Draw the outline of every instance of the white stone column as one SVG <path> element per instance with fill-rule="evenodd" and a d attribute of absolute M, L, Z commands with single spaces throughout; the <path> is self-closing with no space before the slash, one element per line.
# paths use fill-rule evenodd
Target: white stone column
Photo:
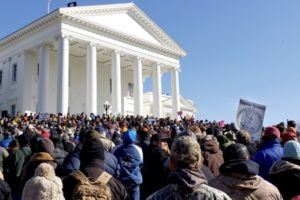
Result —
<path fill-rule="evenodd" d="M 111 67 L 112 85 L 112 113 L 115 114 L 120 113 L 122 112 L 121 103 L 121 63 L 120 52 L 116 50 L 112 52 L 111 59 Z"/>
<path fill-rule="evenodd" d="M 57 79 L 57 113 L 61 113 L 65 116 L 68 112 L 69 100 L 69 39 L 65 36 L 59 36 L 58 43 L 58 58 Z"/>
<path fill-rule="evenodd" d="M 87 48 L 87 69 L 86 86 L 87 84 L 86 93 L 86 113 L 88 114 L 92 113 L 96 115 L 97 115 L 97 53 L 95 44 L 91 43 L 90 42 Z"/>
<path fill-rule="evenodd" d="M 153 116 L 161 118 L 162 116 L 162 94 L 161 77 L 161 67 L 158 63 L 154 63 L 152 69 L 153 67 L 153 72 L 152 76 L 153 80 Z"/>
<path fill-rule="evenodd" d="M 179 88 L 179 73 L 178 75 L 179 68 L 177 67 L 175 67 L 171 69 L 171 80 L 172 98 L 172 116 L 174 119 L 178 119 L 179 118 L 178 113 L 179 110 L 180 112 L 180 106 L 179 101 L 180 103 Z"/>
<path fill-rule="evenodd" d="M 38 103 L 37 112 L 44 113 L 49 112 L 48 108 L 49 90 L 50 68 L 49 61 L 49 46 L 46 44 L 40 44 L 39 47 L 39 76 L 38 95 Z"/>
<path fill-rule="evenodd" d="M 143 86 L 142 67 L 142 60 L 140 57 L 136 57 L 134 60 L 134 88 L 133 86 L 134 92 L 134 111 L 136 115 L 144 116 L 143 115 Z"/>

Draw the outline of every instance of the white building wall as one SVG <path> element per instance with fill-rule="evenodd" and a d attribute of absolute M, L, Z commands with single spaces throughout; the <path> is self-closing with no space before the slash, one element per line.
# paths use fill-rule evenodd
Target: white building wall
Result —
<path fill-rule="evenodd" d="M 58 61 L 57 53 L 52 50 L 50 50 L 50 65 L 49 63 L 50 68 L 49 73 L 50 73 L 49 84 L 49 102 L 48 100 L 49 104 L 48 106 L 50 114 L 51 113 L 56 113 L 56 108 L 57 94 L 56 89 L 57 91 L 57 59 Z M 35 90 L 38 90 L 38 86 L 37 89 Z"/>
<path fill-rule="evenodd" d="M 19 93 L 19 99 L 18 104 L 20 104 L 21 108 L 20 112 L 24 113 L 26 111 L 32 111 L 36 110 L 37 96 L 36 80 L 37 76 L 37 61 L 36 56 L 32 53 L 28 51 L 24 51 L 22 57 L 23 58 L 19 69 L 18 74 L 20 74 L 18 82 L 20 82 Z"/>
<path fill-rule="evenodd" d="M 69 112 L 72 113 L 78 113 L 82 112 L 86 110 L 86 103 L 85 105 L 86 97 L 86 62 L 84 58 L 84 60 L 73 57 L 75 56 L 70 56 L 70 65 L 69 70 L 70 68 L 69 78 L 70 76 L 69 83 Z"/>
<path fill-rule="evenodd" d="M 15 112 L 20 111 L 22 111 L 22 106 L 21 102 L 20 89 L 18 88 L 22 87 L 22 74 L 19 73 L 23 71 L 23 65 L 22 58 L 23 58 L 21 54 L 20 54 L 10 57 L 6 59 L 8 60 L 0 62 L 2 63 L 1 70 L 3 70 L 2 81 L 2 85 L 0 89 L 0 105 L 3 105 L 0 109 L 1 111 L 6 110 L 11 114 L 11 106 L 15 104 Z M 17 77 L 16 81 L 12 81 L 12 75 L 13 65 L 17 63 Z"/>

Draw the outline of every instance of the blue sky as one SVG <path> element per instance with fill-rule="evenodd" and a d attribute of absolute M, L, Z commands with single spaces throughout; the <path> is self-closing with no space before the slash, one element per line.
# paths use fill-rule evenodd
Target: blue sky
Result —
<path fill-rule="evenodd" d="M 240 98 L 248 99 L 267 106 L 264 125 L 268 125 L 291 119 L 299 120 L 300 104 L 300 1 L 296 0 L 283 1 L 279 0 L 188 0 L 135 0 L 134 2 L 152 19 L 172 37 L 187 52 L 187 56 L 183 58 L 181 64 L 182 70 L 180 74 L 180 92 L 183 96 L 193 100 L 198 110 L 197 118 L 201 119 L 234 121 Z M 47 0 L 2 0 L 0 8 L 0 38 L 5 36 L 45 14 L 47 10 Z M 78 0 L 78 5 L 87 5 L 107 3 L 130 2 L 119 0 Z M 63 0 L 52 0 L 51 10 L 65 6 L 67 1 Z M 163 80 L 163 91 L 168 94 L 170 90 L 169 75 L 164 75 Z M 152 88 L 149 79 L 144 86 L 146 91 Z"/>

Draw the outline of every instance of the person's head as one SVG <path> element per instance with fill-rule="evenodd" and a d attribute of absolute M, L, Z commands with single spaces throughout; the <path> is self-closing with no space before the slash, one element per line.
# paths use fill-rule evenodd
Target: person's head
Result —
<path fill-rule="evenodd" d="M 159 146 L 160 140 L 160 136 L 157 134 L 153 135 L 150 139 L 150 144 L 154 146 Z"/>
<path fill-rule="evenodd" d="M 20 146 L 18 140 L 17 139 L 13 139 L 10 143 L 8 147 L 8 148 L 12 150 L 16 150 L 19 149 Z"/>
<path fill-rule="evenodd" d="M 52 156 L 54 150 L 54 146 L 52 141 L 49 139 L 45 138 L 41 138 L 39 141 L 38 139 L 36 152 L 44 152 L 50 154 Z"/>
<path fill-rule="evenodd" d="M 299 142 L 293 140 L 286 142 L 283 148 L 284 157 L 287 158 L 293 159 L 300 160 L 300 146 Z"/>
<path fill-rule="evenodd" d="M 249 145 L 251 142 L 251 137 L 249 132 L 241 130 L 241 131 L 238 132 L 236 136 L 237 140 L 237 142 L 245 145 Z"/>
<path fill-rule="evenodd" d="M 62 199 L 63 197 L 62 186 L 62 182 L 60 178 L 55 175 L 55 171 L 53 166 L 47 163 L 42 163 L 35 169 L 35 173 L 33 177 L 26 182 L 22 195 L 22 199 L 26 199 L 24 200 L 31 199 Z"/>
<path fill-rule="evenodd" d="M 280 130 L 279 132 L 278 128 L 271 126 L 266 128 L 265 129 L 262 137 L 263 141 L 265 141 L 272 140 L 280 138 Z"/>
<path fill-rule="evenodd" d="M 82 149 L 80 153 L 80 168 L 84 167 L 90 163 L 96 164 L 101 162 L 104 161 L 105 158 L 104 153 L 105 149 L 100 139 L 98 138 L 91 138 L 86 141 L 82 147 Z"/>
<path fill-rule="evenodd" d="M 250 156 L 248 151 L 245 145 L 238 143 L 237 143 L 229 145 L 227 148 L 226 147 L 223 153 L 223 157 L 225 162 L 226 162 L 237 160 L 248 160 Z"/>
<path fill-rule="evenodd" d="M 293 132 L 289 131 L 288 130 L 289 129 L 295 129 L 293 128 L 289 128 L 288 127 L 287 131 L 282 133 L 281 136 L 281 142 L 283 146 L 286 142 L 287 142 L 291 140 L 296 140 L 297 142 L 297 134 Z"/>
<path fill-rule="evenodd" d="M 17 139 L 21 147 L 28 146 L 30 145 L 32 138 L 32 136 L 28 134 L 23 134 L 19 136 L 18 135 Z"/>
<path fill-rule="evenodd" d="M 284 122 L 282 122 L 276 125 L 276 126 L 279 130 L 282 134 L 285 130 L 285 126 Z"/>
<path fill-rule="evenodd" d="M 87 131 L 85 140 L 90 140 L 92 138 L 100 138 L 101 136 L 101 135 L 98 131 L 94 130 L 91 130 Z"/>
<path fill-rule="evenodd" d="M 124 144 L 131 144 L 136 142 L 137 136 L 137 132 L 135 130 L 131 129 L 130 129 L 126 131 L 123 135 L 122 139 Z"/>
<path fill-rule="evenodd" d="M 194 170 L 198 170 L 201 166 L 201 152 L 200 147 L 197 141 L 193 138 L 189 136 L 180 136 L 182 137 L 177 137 L 172 144 L 170 158 L 169 165 L 171 170 L 175 170 L 183 168 Z"/>
<path fill-rule="evenodd" d="M 291 127 L 296 128 L 296 122 L 293 120 L 291 120 L 287 122 L 287 126 L 288 128 Z"/>

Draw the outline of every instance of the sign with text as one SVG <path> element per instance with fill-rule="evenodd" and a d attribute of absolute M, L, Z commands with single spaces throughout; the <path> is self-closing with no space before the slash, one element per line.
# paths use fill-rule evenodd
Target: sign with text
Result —
<path fill-rule="evenodd" d="M 50 114 L 48 113 L 40 113 L 39 116 L 38 120 L 41 121 L 46 121 L 50 118 Z"/>
<path fill-rule="evenodd" d="M 237 126 L 240 130 L 244 130 L 249 132 L 250 133 L 253 140 L 258 140 L 260 139 L 263 123 L 266 107 L 267 106 L 255 103 L 245 100 L 241 99 L 239 103 L 236 119 Z"/>

